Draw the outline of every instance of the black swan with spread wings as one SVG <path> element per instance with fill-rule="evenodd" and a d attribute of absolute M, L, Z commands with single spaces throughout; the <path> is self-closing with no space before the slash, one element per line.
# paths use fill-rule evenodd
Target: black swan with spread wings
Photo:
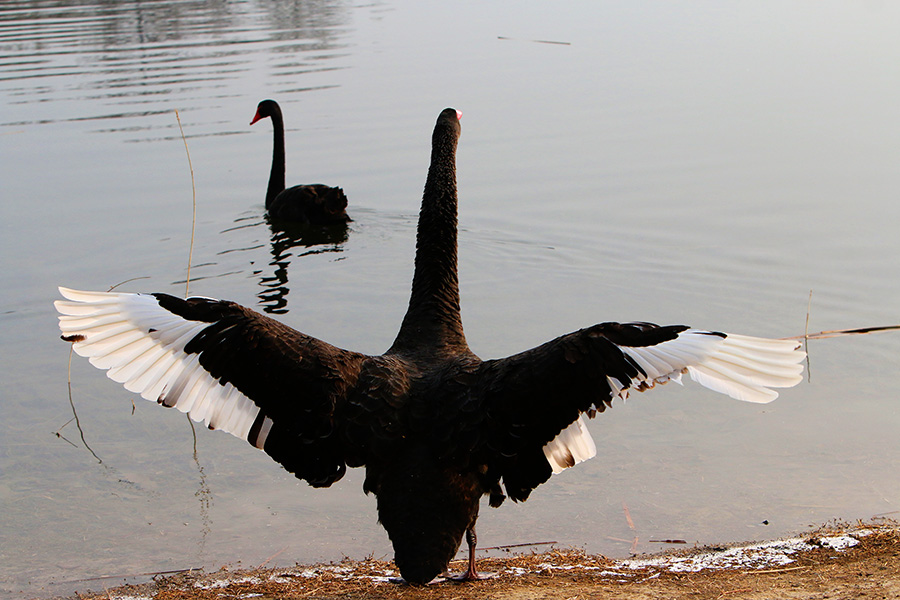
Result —
<path fill-rule="evenodd" d="M 483 495 L 496 507 L 507 497 L 520 502 L 553 474 L 595 455 L 596 449 L 582 418 L 604 411 L 615 398 L 687 375 L 702 385 L 743 401 L 768 402 L 778 395 L 769 388 L 795 386 L 801 379 L 799 343 L 646 323 L 600 323 L 506 358 L 483 361 L 468 348 L 461 322 L 457 267 L 457 196 L 455 158 L 462 113 L 448 108 L 439 115 L 432 138 L 432 155 L 420 211 L 411 298 L 396 340 L 383 355 L 371 356 L 338 348 L 235 303 L 199 297 L 183 299 L 171 295 L 86 292 L 60 288 L 65 300 L 56 302 L 64 339 L 74 343 L 74 350 L 131 391 L 247 441 L 314 487 L 327 487 L 342 477 L 348 467 L 365 467 L 364 491 L 376 495 L 378 516 L 393 543 L 396 564 L 406 581 L 423 585 L 445 571 L 465 536 L 471 552 L 466 578 L 475 578 L 475 523 Z"/>

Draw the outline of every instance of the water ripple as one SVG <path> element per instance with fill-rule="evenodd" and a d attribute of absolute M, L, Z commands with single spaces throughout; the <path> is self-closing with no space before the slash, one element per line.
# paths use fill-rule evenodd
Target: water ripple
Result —
<path fill-rule="evenodd" d="M 346 56 L 347 14 L 338 2 L 315 2 L 292 5 L 272 3 L 173 1 L 106 3 L 93 0 L 76 4 L 32 2 L 14 9 L 0 9 L 0 96 L 12 110 L 6 112 L 0 127 L 86 120 L 113 120 L 121 125 L 113 131 L 132 132 L 143 129 L 137 123 L 170 111 L 191 97 L 204 96 L 234 97 L 242 94 L 241 83 L 255 69 L 282 80 L 314 77 L 317 81 L 291 88 L 292 93 L 336 87 L 327 74 L 345 67 L 338 62 Z M 73 100 L 95 104 L 153 103 L 154 110 L 97 112 L 80 105 L 83 114 L 65 114 Z"/>

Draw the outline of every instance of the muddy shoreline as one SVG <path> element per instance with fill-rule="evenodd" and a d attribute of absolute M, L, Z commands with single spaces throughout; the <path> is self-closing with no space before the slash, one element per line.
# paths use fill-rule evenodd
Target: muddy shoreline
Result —
<path fill-rule="evenodd" d="M 795 538 L 718 547 L 705 547 L 618 560 L 574 550 L 551 550 L 547 552 L 479 560 L 480 570 L 494 574 L 492 578 L 474 583 L 458 583 L 447 580 L 419 588 L 396 582 L 397 571 L 392 563 L 378 560 L 348 561 L 330 564 L 246 570 L 222 569 L 213 573 L 192 571 L 159 577 L 148 583 L 106 589 L 98 582 L 85 582 L 85 587 L 100 590 L 72 595 L 68 599 L 125 600 L 209 600 L 227 598 L 349 598 L 413 600 L 439 598 L 469 599 L 484 598 L 523 600 L 607 597 L 643 600 L 675 598 L 718 599 L 748 599 L 779 598 L 802 599 L 835 598 L 900 598 L 900 525 L 893 521 L 824 528 Z M 462 569 L 462 560 L 450 566 Z"/>

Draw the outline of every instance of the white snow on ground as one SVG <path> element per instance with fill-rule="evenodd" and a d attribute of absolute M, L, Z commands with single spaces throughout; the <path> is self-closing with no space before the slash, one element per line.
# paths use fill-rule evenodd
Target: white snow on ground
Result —
<path fill-rule="evenodd" d="M 795 561 L 793 556 L 799 552 L 812 550 L 818 547 L 829 547 L 837 552 L 859 544 L 859 538 L 870 534 L 873 530 L 862 529 L 840 535 L 805 538 L 793 538 L 768 542 L 743 545 L 720 550 L 702 551 L 686 555 L 668 555 L 620 560 L 605 569 L 602 574 L 612 576 L 629 575 L 628 571 L 647 569 L 674 572 L 696 572 L 707 569 L 758 569 L 782 567 Z M 543 570 L 598 570 L 596 565 L 554 565 L 546 561 L 537 566 Z"/>
<path fill-rule="evenodd" d="M 796 538 L 734 547 L 722 550 L 703 552 L 688 556 L 665 556 L 642 559 L 623 560 L 616 563 L 619 568 L 630 569 L 654 568 L 672 572 L 695 572 L 707 569 L 728 569 L 732 568 L 749 569 L 773 568 L 787 565 L 794 562 L 793 555 L 799 552 L 812 550 L 819 546 L 828 546 L 835 550 L 845 549 L 859 543 L 855 536 L 843 535 L 812 540 Z"/>

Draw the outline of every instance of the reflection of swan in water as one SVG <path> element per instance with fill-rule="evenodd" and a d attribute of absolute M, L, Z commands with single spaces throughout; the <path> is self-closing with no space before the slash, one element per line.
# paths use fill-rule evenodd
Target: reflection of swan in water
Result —
<path fill-rule="evenodd" d="M 288 283 L 288 267 L 293 256 L 301 257 L 310 255 L 343 251 L 343 244 L 348 238 L 348 228 L 346 222 L 320 226 L 302 225 L 286 225 L 279 221 L 277 225 L 266 215 L 265 219 L 271 232 L 270 247 L 272 259 L 269 263 L 274 269 L 271 275 L 260 273 L 260 284 L 264 289 L 257 294 L 263 311 L 272 314 L 287 314 L 287 296 L 290 290 Z M 305 249 L 295 254 L 291 250 L 295 248 Z"/>

